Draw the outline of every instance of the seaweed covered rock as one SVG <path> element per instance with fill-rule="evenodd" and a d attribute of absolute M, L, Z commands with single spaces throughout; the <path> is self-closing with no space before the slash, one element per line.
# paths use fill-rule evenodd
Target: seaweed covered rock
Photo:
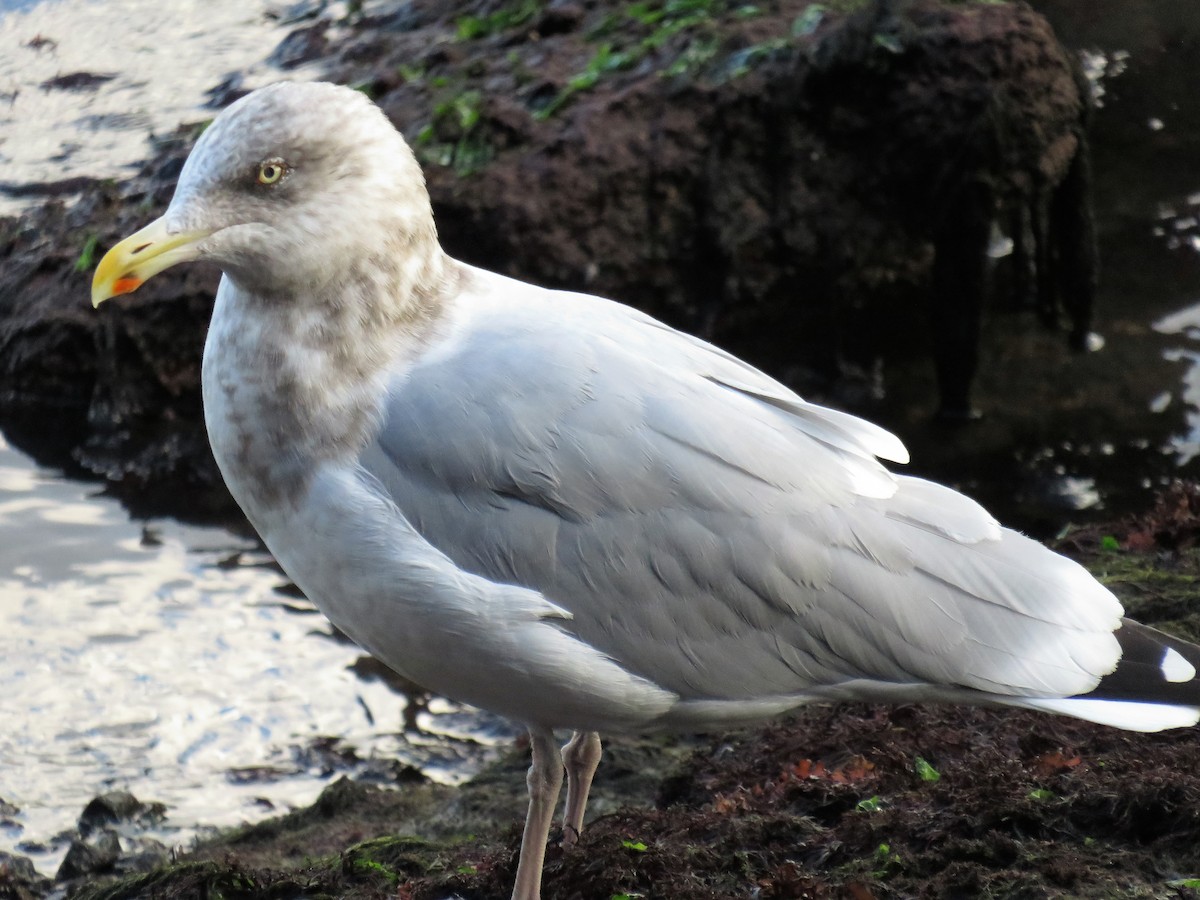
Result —
<path fill-rule="evenodd" d="M 379 100 L 424 155 L 440 227 L 452 252 L 508 274 L 623 299 L 818 391 L 849 359 L 867 363 L 906 334 L 935 353 L 945 414 L 968 414 L 992 224 L 999 219 L 1015 238 L 1018 290 L 1037 302 L 1047 322 L 1056 318 L 1056 297 L 1070 298 L 1071 340 L 1082 347 L 1089 329 L 1095 274 L 1086 146 L 1087 90 L 1073 61 L 1042 18 L 1024 5 L 888 1 L 862 4 L 850 15 L 833 15 L 825 6 L 794 3 L 770 14 L 744 15 L 737 4 L 708 3 L 706 15 L 604 6 L 559 39 L 517 26 L 474 40 L 496 48 L 476 79 L 463 81 L 464 64 L 435 50 L 417 58 L 427 64 L 400 86 L 381 85 Z"/>
<path fill-rule="evenodd" d="M 13 900 L 31 900 L 45 896 L 52 886 L 51 880 L 40 875 L 29 858 L 0 851 L 0 897 L 9 898 Z"/>

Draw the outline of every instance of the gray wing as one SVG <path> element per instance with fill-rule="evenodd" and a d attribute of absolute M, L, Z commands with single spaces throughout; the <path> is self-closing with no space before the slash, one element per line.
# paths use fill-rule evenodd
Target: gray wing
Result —
<path fill-rule="evenodd" d="M 360 460 L 424 537 L 462 568 L 492 580 L 533 588 L 572 613 L 571 631 L 631 671 L 689 699 L 733 699 L 795 694 L 853 682 L 950 685 L 1009 695 L 1064 695 L 1090 689 L 1114 664 L 1119 604 L 1076 565 L 995 524 L 979 506 L 949 489 L 888 473 L 875 454 L 903 458 L 903 447 L 890 434 L 853 417 L 805 403 L 782 386 L 734 358 L 614 303 L 530 289 L 519 305 L 499 303 L 472 314 L 468 326 L 392 384 L 384 424 Z"/>

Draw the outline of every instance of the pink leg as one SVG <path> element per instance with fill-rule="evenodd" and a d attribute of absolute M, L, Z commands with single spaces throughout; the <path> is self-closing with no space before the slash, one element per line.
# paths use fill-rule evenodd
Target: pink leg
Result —
<path fill-rule="evenodd" d="M 563 780 L 563 765 L 551 729 L 530 728 L 531 764 L 527 777 L 527 782 L 530 800 L 522 841 L 512 900 L 540 900 L 541 877 L 548 835 Z"/>
<path fill-rule="evenodd" d="M 576 731 L 561 752 L 567 776 L 567 795 L 564 819 L 563 844 L 569 847 L 576 843 L 582 830 L 587 802 L 591 784 L 602 755 L 602 749 L 598 733 L 590 731 Z"/>

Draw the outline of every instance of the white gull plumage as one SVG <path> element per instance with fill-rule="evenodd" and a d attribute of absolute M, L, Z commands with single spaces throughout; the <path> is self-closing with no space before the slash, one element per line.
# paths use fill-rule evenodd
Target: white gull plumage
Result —
<path fill-rule="evenodd" d="M 513 897 L 538 897 L 543 848 L 562 778 L 552 728 L 577 732 L 562 754 L 568 777 L 565 841 L 576 839 L 599 752 L 597 731 L 721 726 L 769 716 L 816 699 L 929 700 L 1002 704 L 1060 712 L 1140 731 L 1187 725 L 1200 719 L 1199 649 L 1124 620 L 1119 602 L 1079 566 L 997 523 L 977 503 L 947 488 L 890 472 L 877 460 L 907 461 L 901 441 L 873 424 L 811 404 L 740 360 L 624 306 L 590 296 L 545 290 L 452 261 L 440 249 L 420 171 L 399 134 L 363 96 L 329 85 L 278 85 L 247 96 L 219 116 L 190 156 L 167 214 L 114 248 L 96 270 L 94 300 L 126 292 L 169 265 L 197 257 L 216 261 L 224 270 L 206 346 L 202 384 L 212 447 L 230 489 L 283 567 L 334 623 L 394 669 L 432 690 L 525 722 L 532 736 L 531 803 Z"/>

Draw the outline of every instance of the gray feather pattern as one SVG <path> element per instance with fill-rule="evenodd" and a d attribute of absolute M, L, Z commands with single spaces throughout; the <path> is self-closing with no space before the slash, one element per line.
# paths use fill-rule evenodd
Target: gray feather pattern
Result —
<path fill-rule="evenodd" d="M 1121 612 L 1117 602 L 1074 564 L 997 525 L 976 503 L 943 487 L 890 474 L 874 458 L 880 450 L 902 457 L 893 437 L 852 417 L 811 406 L 744 364 L 614 304 L 574 295 L 536 293 L 526 287 L 521 306 L 474 313 L 469 326 L 392 388 L 381 433 L 361 458 L 426 539 L 466 571 L 531 588 L 572 612 L 571 632 L 634 673 L 691 700 L 800 694 L 815 686 L 862 680 L 946 684 L 1007 695 L 1051 695 L 1086 691 L 1116 664 L 1110 634 Z M 553 332 L 538 325 L 553 318 Z"/>

